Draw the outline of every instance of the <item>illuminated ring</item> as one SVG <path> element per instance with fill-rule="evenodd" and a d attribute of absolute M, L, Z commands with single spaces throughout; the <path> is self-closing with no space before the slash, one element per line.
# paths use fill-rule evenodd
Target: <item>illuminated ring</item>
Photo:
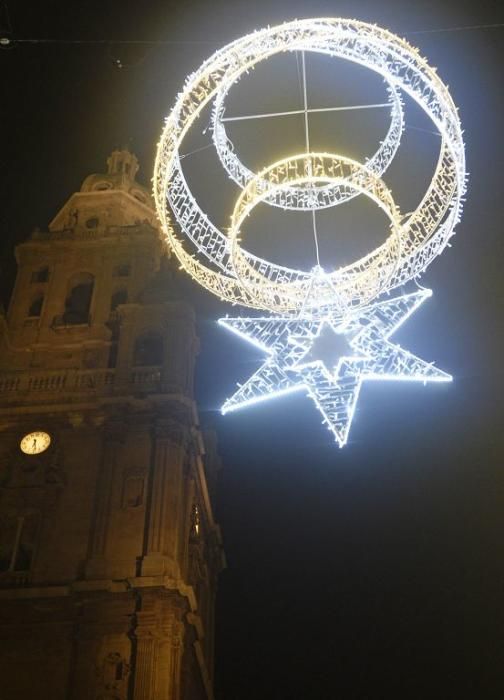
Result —
<path fill-rule="evenodd" d="M 250 263 L 240 246 L 241 229 L 245 220 L 260 202 L 268 201 L 279 192 L 284 192 L 298 185 L 307 184 L 319 185 L 329 183 L 333 188 L 342 185 L 354 193 L 361 193 L 373 200 L 389 218 L 391 231 L 386 242 L 380 249 L 385 258 L 380 267 L 391 275 L 400 259 L 401 245 L 401 216 L 390 191 L 382 180 L 367 167 L 351 159 L 342 156 L 324 153 L 302 154 L 281 160 L 267 167 L 251 179 L 238 198 L 231 218 L 231 226 L 228 233 L 232 266 L 236 276 L 243 286 L 248 288 L 251 294 L 262 296 L 268 286 L 272 295 L 278 294 L 278 299 L 272 310 L 290 310 L 282 306 L 282 299 L 288 294 L 289 300 L 296 296 L 298 303 L 305 307 L 327 305 L 333 300 L 340 306 L 347 306 L 347 290 L 343 284 L 336 290 L 328 285 L 316 295 L 306 296 L 304 285 L 272 283 Z M 367 279 L 368 293 L 375 297 L 378 290 L 373 290 Z M 381 287 L 387 280 L 380 280 Z"/>
<path fill-rule="evenodd" d="M 361 22 L 337 19 L 316 19 L 291 22 L 243 37 L 217 52 L 189 77 L 166 122 L 156 156 L 154 194 L 163 230 L 182 266 L 203 286 L 225 300 L 257 308 L 274 308 L 278 295 L 272 295 L 269 288 L 253 294 L 236 279 L 230 263 L 226 236 L 213 226 L 205 226 L 207 219 L 188 190 L 179 187 L 176 176 L 179 163 L 178 150 L 186 133 L 205 107 L 224 86 L 231 84 L 258 62 L 281 51 L 303 51 L 318 50 L 356 62 L 378 72 L 389 82 L 409 94 L 430 117 L 441 134 L 440 154 L 433 178 L 421 203 L 401 228 L 401 258 L 392 275 L 382 268 L 385 257 L 380 248 L 356 262 L 327 275 L 328 280 L 336 288 L 343 284 L 347 290 L 348 307 L 356 308 L 368 302 L 371 293 L 390 290 L 419 275 L 445 247 L 460 216 L 465 185 L 465 159 L 461 128 L 456 109 L 447 89 L 437 75 L 407 42 L 380 28 Z M 295 312 L 300 309 L 298 287 L 308 291 L 313 279 L 312 274 L 275 265 L 249 255 L 258 270 L 287 293 L 281 304 Z M 184 241 L 176 235 L 172 225 L 169 202 L 180 200 L 177 214 L 178 222 L 193 244 L 192 251 L 185 249 Z M 179 216 L 186 208 L 194 218 Z M 201 262 L 201 255 L 211 262 L 210 267 Z M 292 288 L 296 288 L 296 294 L 288 298 Z"/>
<path fill-rule="evenodd" d="M 359 193 L 342 185 L 293 187 L 275 192 L 264 200 L 268 204 L 290 210 L 317 210 L 334 206 L 354 197 Z M 216 97 L 212 114 L 212 138 L 219 158 L 229 177 L 243 189 L 256 174 L 245 166 L 238 157 L 227 134 L 223 119 L 225 111 L 225 100 L 232 85 L 227 85 Z M 366 161 L 367 168 L 381 176 L 389 166 L 398 149 L 403 129 L 403 111 L 399 92 L 388 83 L 387 92 L 389 97 L 391 121 L 386 135 L 375 154 Z"/>

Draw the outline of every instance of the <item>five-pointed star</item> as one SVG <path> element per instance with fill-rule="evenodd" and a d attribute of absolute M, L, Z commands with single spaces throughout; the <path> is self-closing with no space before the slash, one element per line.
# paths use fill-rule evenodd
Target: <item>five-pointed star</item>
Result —
<path fill-rule="evenodd" d="M 387 340 L 431 293 L 429 289 L 416 292 L 373 304 L 341 321 L 329 316 L 318 318 L 223 318 L 218 322 L 269 354 L 260 368 L 225 403 L 222 409 L 224 413 L 264 400 L 304 388 L 315 403 L 340 447 L 346 443 L 361 385 L 366 380 L 451 381 L 451 376 Z M 321 338 L 325 339 L 323 355 L 327 355 L 327 346 L 332 344 L 335 351 L 334 362 L 326 361 L 317 348 Z"/>

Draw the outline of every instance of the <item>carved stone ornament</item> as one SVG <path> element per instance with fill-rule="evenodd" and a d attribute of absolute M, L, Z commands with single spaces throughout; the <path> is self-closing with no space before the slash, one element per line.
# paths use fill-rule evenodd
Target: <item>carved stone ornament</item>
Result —
<path fill-rule="evenodd" d="M 96 700 L 123 700 L 126 696 L 127 683 L 130 671 L 130 665 L 124 657 L 118 652 L 109 652 L 96 667 L 97 685 L 97 689 Z"/>
<path fill-rule="evenodd" d="M 138 508 L 144 505 L 146 474 L 145 468 L 131 468 L 126 470 L 123 475 L 122 498 L 122 508 L 127 509 Z"/>

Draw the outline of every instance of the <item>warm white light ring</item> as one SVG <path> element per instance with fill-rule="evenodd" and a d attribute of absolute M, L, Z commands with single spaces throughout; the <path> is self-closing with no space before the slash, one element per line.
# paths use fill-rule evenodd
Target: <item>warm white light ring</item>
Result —
<path fill-rule="evenodd" d="M 202 210 L 192 196 L 177 155 L 174 169 L 168 192 L 168 201 L 178 224 L 189 240 L 193 243 L 197 250 L 221 270 L 229 275 L 233 275 L 228 249 L 228 243 L 226 235 L 214 226 L 208 217 Z M 288 268 L 268 263 L 280 275 L 294 271 Z M 298 271 L 295 276 L 296 280 L 309 280 L 310 276 L 309 272 Z M 266 262 L 251 253 L 247 252 L 247 256 L 251 262 L 255 262 L 260 265 Z"/>
<path fill-rule="evenodd" d="M 155 197 L 164 230 L 183 266 L 204 286 L 225 299 L 246 305 L 257 306 L 251 299 L 247 291 L 237 287 L 236 281 L 207 268 L 183 249 L 183 243 L 175 237 L 164 197 L 167 184 L 173 170 L 176 152 L 186 132 L 203 108 L 225 82 L 232 83 L 239 75 L 259 61 L 281 50 L 311 50 L 330 41 L 332 53 L 362 64 L 382 74 L 386 79 L 405 90 L 430 115 L 443 137 L 443 158 L 450 162 L 438 171 L 438 177 L 431 184 L 424 202 L 429 201 L 435 205 L 436 213 L 426 224 L 421 221 L 426 209 L 421 204 L 410 221 L 415 227 L 411 235 L 406 231 L 405 239 L 410 241 L 409 249 L 404 249 L 404 270 L 400 267 L 391 279 L 389 289 L 418 275 L 444 246 L 452 233 L 452 225 L 458 219 L 465 180 L 465 166 L 463 144 L 457 113 L 447 90 L 435 73 L 406 42 L 383 30 L 361 22 L 327 19 L 323 20 L 302 20 L 259 32 L 239 40 L 216 53 L 188 81 L 167 121 L 157 153 L 155 175 Z M 343 279 L 362 276 L 363 259 L 332 274 L 334 284 Z M 354 306 L 362 303 L 360 285 L 356 282 L 352 302 Z M 457 212 L 442 227 L 436 228 L 449 208 Z M 443 238 L 434 245 L 428 240 L 432 236 Z M 292 280 L 301 279 L 300 272 L 292 271 Z M 204 241 L 198 241 L 202 248 L 206 248 Z M 427 243 L 425 250 L 418 252 Z"/>
<path fill-rule="evenodd" d="M 244 286 L 248 288 L 257 300 L 266 302 L 269 297 L 276 294 L 278 298 L 275 308 L 290 309 L 295 298 L 297 306 L 305 303 L 316 305 L 330 302 L 330 297 L 337 296 L 341 304 L 341 296 L 347 302 L 345 285 L 340 285 L 336 291 L 328 285 L 324 294 L 320 293 L 306 302 L 306 290 L 304 285 L 272 282 L 247 259 L 239 244 L 241 227 L 255 206 L 263 201 L 268 201 L 276 191 L 309 182 L 317 185 L 328 182 L 337 186 L 343 183 L 349 188 L 370 198 L 384 211 L 391 223 L 391 234 L 384 245 L 379 248 L 384 259 L 380 264 L 380 268 L 392 274 L 401 256 L 401 216 L 389 190 L 381 179 L 366 167 L 351 159 L 324 153 L 314 153 L 295 156 L 281 160 L 265 169 L 251 179 L 238 198 L 231 219 L 231 225 L 228 232 L 232 264 L 236 276 Z M 367 288 L 373 290 L 368 279 Z M 386 280 L 380 280 L 380 285 L 386 284 Z M 352 284 L 348 279 L 346 286 Z M 371 273 L 369 266 L 366 272 Z"/>
<path fill-rule="evenodd" d="M 290 210 L 316 210 L 331 207 L 355 197 L 357 193 L 350 188 L 346 189 L 340 185 L 335 185 L 308 188 L 304 187 L 291 188 L 279 192 L 276 197 L 270 197 L 265 200 L 268 204 Z M 244 165 L 237 155 L 226 131 L 225 125 L 222 119 L 225 112 L 225 100 L 232 86 L 227 84 L 226 88 L 218 92 L 212 114 L 212 138 L 219 158 L 229 177 L 243 189 L 256 174 Z M 375 154 L 366 161 L 367 168 L 380 175 L 388 168 L 398 149 L 403 129 L 403 113 L 400 95 L 394 87 L 387 85 L 387 92 L 389 97 L 391 121 L 386 135 Z M 318 52 L 327 54 L 326 50 Z"/>

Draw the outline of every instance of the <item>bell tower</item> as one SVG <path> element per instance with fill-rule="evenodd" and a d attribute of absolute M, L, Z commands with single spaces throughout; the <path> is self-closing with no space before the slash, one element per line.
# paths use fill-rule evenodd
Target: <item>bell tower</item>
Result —
<path fill-rule="evenodd" d="M 178 294 L 176 278 L 159 234 L 153 203 L 149 191 L 135 180 L 139 161 L 126 148 L 110 154 L 107 173 L 90 175 L 55 216 L 46 232 L 36 231 L 16 249 L 18 272 L 8 312 L 0 318 L 0 658 L 2 698 L 53 700 L 148 700 L 152 698 L 195 700 L 212 697 L 214 607 L 217 577 L 224 564 L 219 527 L 215 524 L 208 487 L 220 466 L 213 435 L 202 432 L 193 395 L 194 366 L 198 349 L 193 308 Z"/>

